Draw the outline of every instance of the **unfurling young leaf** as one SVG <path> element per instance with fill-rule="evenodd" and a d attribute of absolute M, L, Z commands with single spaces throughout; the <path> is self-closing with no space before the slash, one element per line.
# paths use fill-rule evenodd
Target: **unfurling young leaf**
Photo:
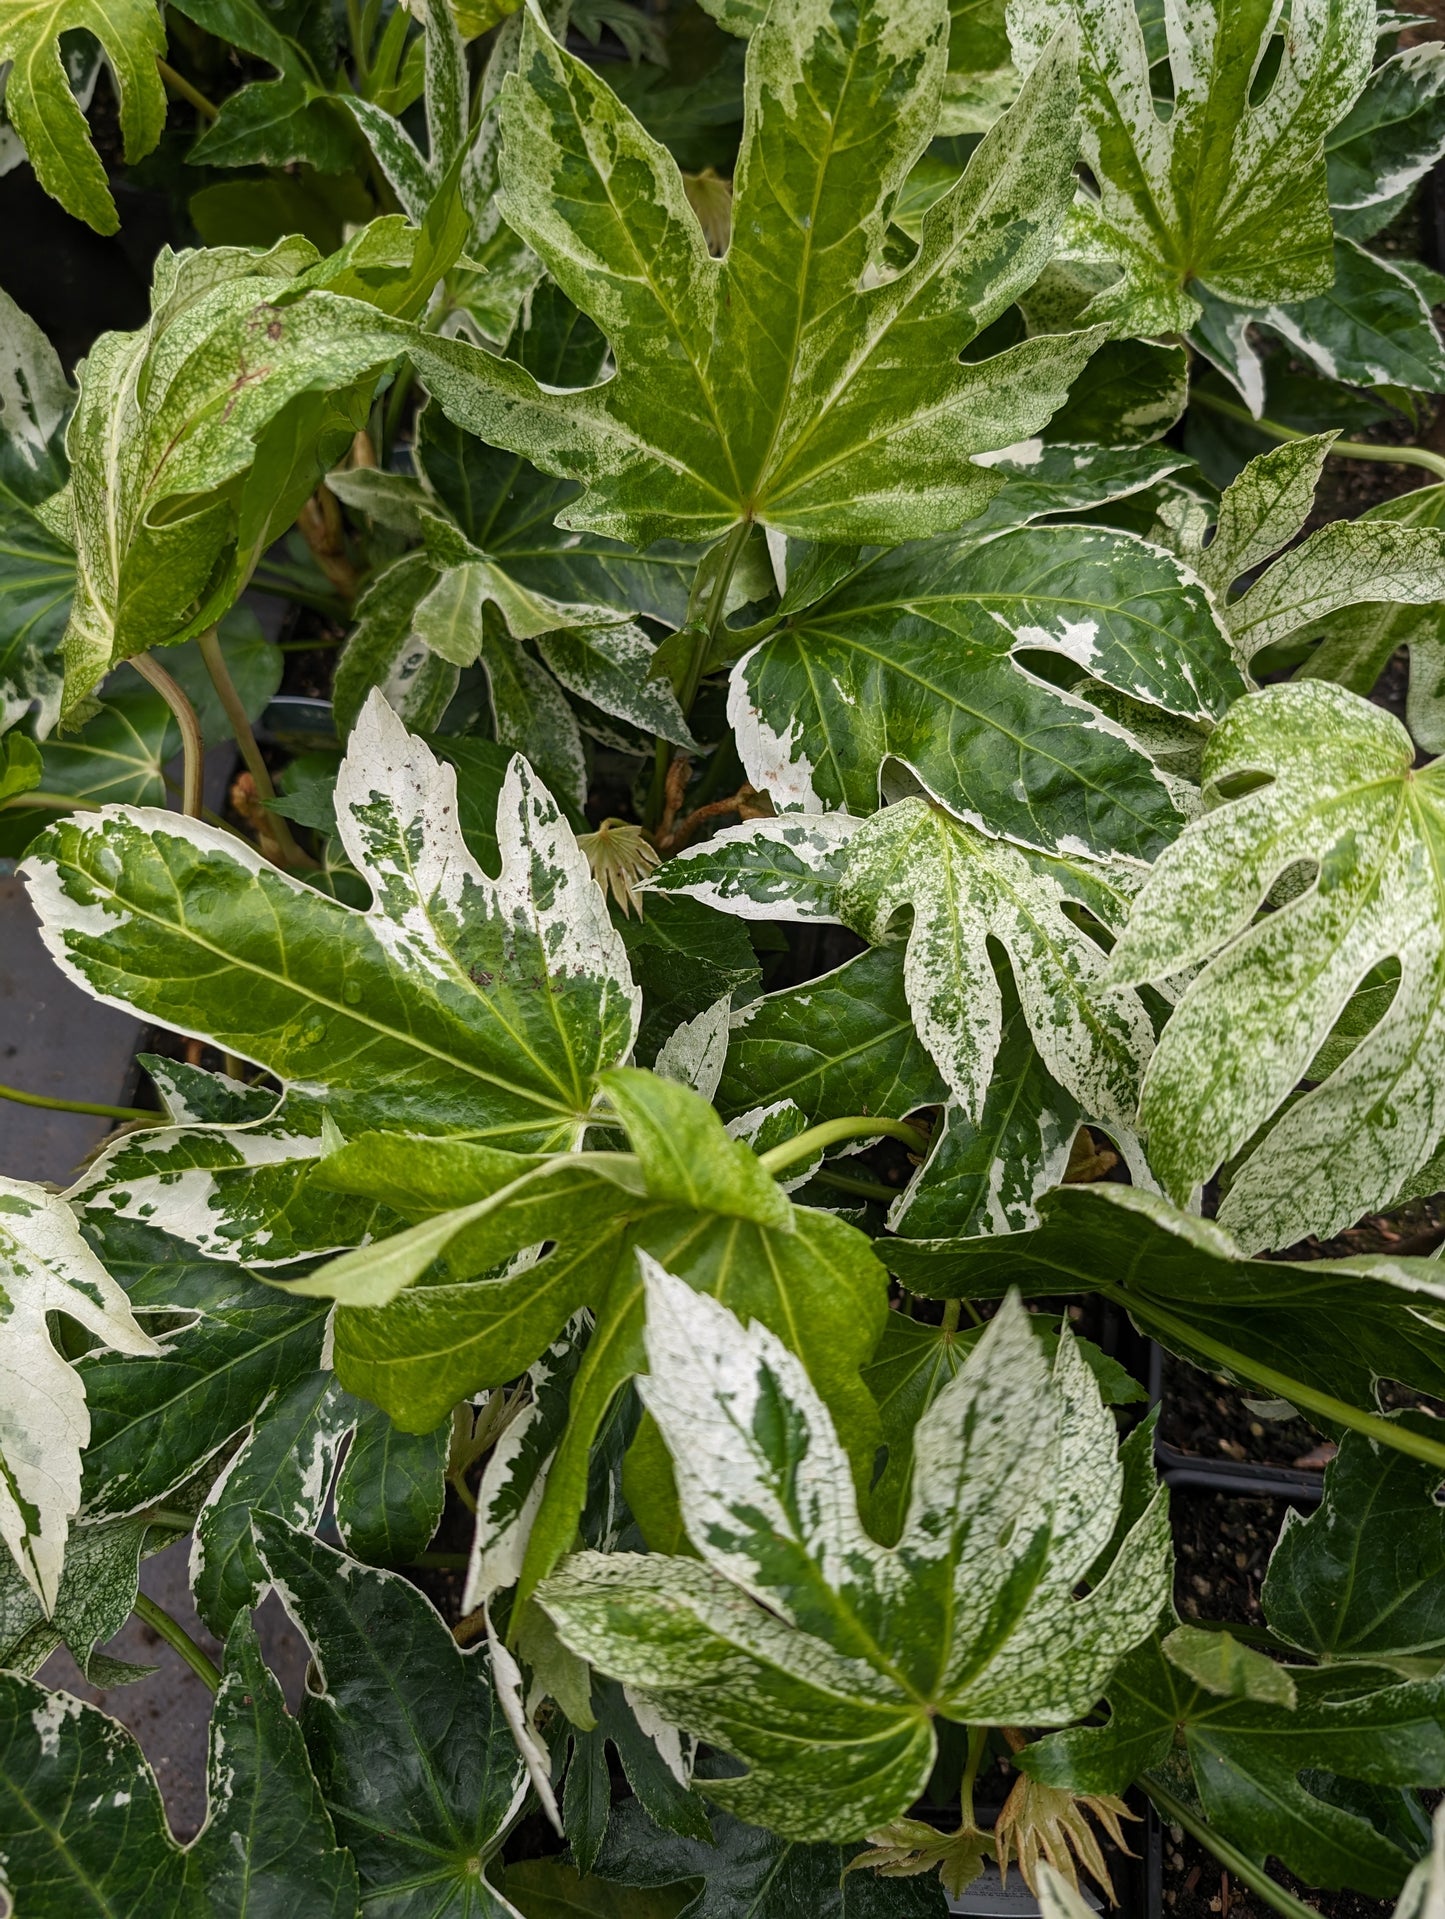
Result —
<path fill-rule="evenodd" d="M 1157 861 L 1109 965 L 1119 982 L 1163 978 L 1208 961 L 1176 1006 L 1146 1075 L 1139 1116 L 1156 1174 L 1179 1202 L 1273 1117 L 1276 1123 L 1236 1172 L 1218 1216 L 1248 1248 L 1287 1247 L 1312 1232 L 1326 1237 L 1367 1211 L 1390 1204 L 1432 1155 L 1445 1129 L 1439 1091 L 1445 1042 L 1432 983 L 1445 965 L 1445 894 L 1437 877 L 1445 835 L 1439 764 L 1413 773 L 1414 747 L 1389 714 L 1322 680 L 1268 688 L 1235 704 L 1205 750 L 1206 793 L 1218 803 Z M 1275 1119 L 1359 982 L 1385 960 L 1399 960 L 1401 985 L 1380 1020 L 1323 1082 Z M 1303 861 L 1312 869 L 1304 889 L 1256 924 L 1256 913 L 1279 878 Z"/>
<path fill-rule="evenodd" d="M 915 260 L 895 274 L 876 266 L 892 199 L 935 128 L 946 62 L 948 14 L 942 0 L 869 0 L 853 14 L 835 14 L 823 0 L 803 0 L 772 12 L 749 43 L 744 143 L 735 176 L 732 239 L 725 259 L 712 259 L 675 164 L 591 69 L 556 45 L 535 10 L 527 13 L 517 74 L 506 81 L 502 116 L 504 212 L 570 297 L 607 334 L 618 370 L 608 382 L 574 393 L 552 393 L 512 364 L 475 355 L 464 371 L 477 384 L 464 417 L 485 438 L 585 484 L 563 524 L 634 540 L 714 538 L 752 522 L 802 537 L 891 541 L 936 531 L 978 511 L 1000 482 L 967 456 L 1020 442 L 1048 420 L 1096 343 L 1096 335 L 1043 336 L 976 363 L 958 357 L 1043 268 L 1071 194 L 1076 142 L 1072 51 L 1064 37 L 1048 51 L 1014 107 L 987 135 L 959 182 L 928 211 Z"/>
<path fill-rule="evenodd" d="M 1074 1596 L 1112 1536 L 1122 1487 L 1113 1426 L 1081 1357 L 1066 1338 L 1049 1369 L 1016 1300 L 1007 1301 L 965 1365 L 918 1422 L 911 1503 L 897 1547 L 882 1548 L 865 1533 L 834 1426 L 796 1358 L 761 1325 L 747 1328 L 646 1257 L 648 1372 L 639 1387 L 671 1450 L 685 1523 L 699 1560 L 586 1552 L 569 1559 L 538 1595 L 572 1649 L 630 1685 L 667 1717 L 746 1762 L 745 1774 L 708 1783 L 718 1801 L 792 1838 L 852 1840 L 898 1816 L 918 1795 L 934 1763 L 934 1714 L 978 1724 L 1063 1724 L 1089 1708 L 1122 1654 L 1148 1633 L 1167 1598 L 1168 1550 L 1164 1493 L 1159 1493 L 1085 1597 Z"/>

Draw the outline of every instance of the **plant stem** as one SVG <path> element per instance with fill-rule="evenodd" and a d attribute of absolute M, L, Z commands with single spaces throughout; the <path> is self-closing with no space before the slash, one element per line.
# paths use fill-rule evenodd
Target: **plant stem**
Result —
<path fill-rule="evenodd" d="M 1163 1786 L 1146 1777 L 1138 1782 L 1163 1816 L 1186 1830 L 1215 1856 L 1223 1866 L 1254 1892 L 1283 1919 L 1319 1919 L 1318 1910 L 1302 1902 L 1272 1879 L 1264 1869 L 1238 1850 Z"/>
<path fill-rule="evenodd" d="M 885 1135 L 900 1140 L 916 1152 L 923 1153 L 928 1149 L 928 1138 L 922 1131 L 907 1122 L 866 1116 L 834 1119 L 815 1126 L 760 1155 L 759 1162 L 771 1175 L 810 1157 L 833 1144 L 857 1138 Z"/>
<path fill-rule="evenodd" d="M 0 1099 L 33 1107 L 122 1120 L 146 1120 L 158 1124 L 164 1123 L 164 1115 L 156 1111 L 99 1103 L 77 1101 L 26 1092 L 0 1083 Z"/>
<path fill-rule="evenodd" d="M 389 459 L 400 427 L 406 404 L 416 377 L 410 362 L 406 360 L 397 372 L 385 400 L 382 421 L 382 446 L 379 453 L 382 460 Z"/>
<path fill-rule="evenodd" d="M 183 814 L 188 817 L 199 817 L 202 807 L 204 759 L 204 742 L 199 719 L 187 695 L 171 675 L 146 651 L 130 656 L 129 663 L 164 699 L 177 721 L 181 735 L 183 754 Z"/>
<path fill-rule="evenodd" d="M 22 794 L 15 795 L 3 802 L 3 809 L 20 808 L 92 811 L 97 812 L 103 810 L 100 802 L 44 789 L 31 789 Z"/>
<path fill-rule="evenodd" d="M 252 778 L 257 796 L 262 802 L 275 799 L 275 789 L 243 706 L 225 663 L 216 628 L 211 626 L 199 639 L 199 650 L 224 709 L 243 760 Z M 296 842 L 283 815 L 272 812 L 267 827 L 285 864 L 295 866 L 311 863 Z"/>
<path fill-rule="evenodd" d="M 1418 467 L 1435 475 L 1437 479 L 1445 479 L 1445 456 L 1418 447 L 1385 445 L 1339 440 L 1330 447 L 1328 457 L 1392 463 Z M 1191 402 L 1202 405 L 1207 409 L 1247 425 L 1259 432 L 1282 441 L 1299 440 L 1313 436 L 1266 418 L 1256 418 L 1244 407 L 1209 393 L 1196 390 L 1191 395 Z"/>
<path fill-rule="evenodd" d="M 838 1191 L 866 1199 L 889 1204 L 898 1197 L 901 1189 L 890 1187 L 881 1182 L 824 1168 L 813 1176 L 818 1183 Z"/>
<path fill-rule="evenodd" d="M 214 1695 L 219 1691 L 222 1675 L 206 1653 L 170 1615 L 145 1593 L 138 1593 L 134 1605 L 135 1614 L 152 1627 L 177 1653 Z"/>
<path fill-rule="evenodd" d="M 1092 1289 L 1124 1306 L 1127 1311 L 1227 1370 L 1268 1388 L 1275 1396 L 1436 1468 L 1445 1471 L 1445 1443 L 1434 1441 L 1377 1415 L 1370 1414 L 1232 1348 L 1195 1329 L 1168 1312 L 1118 1286 L 1100 1282 Z"/>
<path fill-rule="evenodd" d="M 963 1301 L 958 1298 L 945 1300 L 941 1324 L 942 1330 L 946 1333 L 952 1333 L 957 1331 L 960 1321 Z"/>
<path fill-rule="evenodd" d="M 725 616 L 727 596 L 737 564 L 752 528 L 751 520 L 741 520 L 732 530 L 709 601 L 702 637 L 694 639 L 682 685 L 679 692 L 679 703 L 684 716 L 688 715 L 696 698 L 711 650 Z"/>
<path fill-rule="evenodd" d="M 967 1828 L 975 1825 L 974 1790 L 981 1761 L 987 1745 L 989 1728 L 985 1727 L 969 1727 L 969 1739 L 967 1760 L 961 1781 L 960 1793 L 961 1827 Z"/>
<path fill-rule="evenodd" d="M 195 1526 L 195 1516 L 171 1509 L 155 1508 L 141 1515 L 147 1525 L 172 1531 L 189 1532 Z"/>
<path fill-rule="evenodd" d="M 156 65 L 163 82 L 172 92 L 192 106 L 209 122 L 214 122 L 219 116 L 219 109 L 190 81 L 172 67 L 162 58 L 157 56 Z"/>

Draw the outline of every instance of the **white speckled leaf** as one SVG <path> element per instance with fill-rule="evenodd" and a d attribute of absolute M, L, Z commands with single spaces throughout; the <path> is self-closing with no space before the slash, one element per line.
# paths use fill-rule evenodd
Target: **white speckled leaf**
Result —
<path fill-rule="evenodd" d="M 761 1325 L 745 1327 L 721 1304 L 698 1296 L 644 1254 L 649 1372 L 639 1386 L 673 1457 L 686 1532 L 704 1561 L 578 1555 L 538 1593 L 568 1646 L 645 1695 L 665 1717 L 738 1755 L 750 1768 L 742 1779 L 709 1783 L 710 1794 L 792 1838 L 849 1840 L 899 1814 L 917 1793 L 933 1759 L 932 1713 L 979 1723 L 1060 1724 L 1089 1707 L 1122 1654 L 1149 1631 L 1166 1595 L 1168 1548 L 1162 1493 L 1127 1537 L 1105 1578 L 1080 1600 L 1077 1586 L 1112 1535 L 1122 1496 L 1113 1422 L 1084 1363 L 1066 1338 L 1051 1372 L 1017 1299 L 1010 1299 L 916 1425 L 912 1493 L 898 1546 L 885 1548 L 863 1531 L 849 1468 L 828 1416 L 796 1358 Z"/>
<path fill-rule="evenodd" d="M 1045 1066 L 1085 1111 L 1105 1122 L 1132 1123 L 1140 1075 L 1154 1045 L 1151 1023 L 1138 997 L 1107 985 L 1107 957 L 1064 910 L 1066 902 L 1083 907 L 1106 928 L 1121 922 L 1137 877 L 1131 869 L 1049 859 L 986 837 L 918 799 L 907 799 L 872 817 L 850 843 L 838 892 L 840 917 L 874 943 L 896 935 L 895 921 L 903 908 L 913 909 L 905 962 L 905 985 L 919 1034 L 967 1115 L 979 1117 L 1002 1034 L 1002 1001 L 987 947 L 992 938 L 1008 953 L 1024 1017 Z"/>
<path fill-rule="evenodd" d="M 1213 539 L 1190 555 L 1196 570 L 1223 605 L 1234 581 L 1276 555 L 1303 527 L 1313 506 L 1316 487 L 1335 433 L 1324 433 L 1285 443 L 1251 460 L 1221 495 Z"/>
<path fill-rule="evenodd" d="M 1085 318 L 1108 318 L 1122 331 L 1144 334 L 1182 330 L 1198 315 L 1191 282 L 1241 303 L 1279 302 L 1328 291 L 1332 279 L 1331 228 L 1323 141 L 1354 101 L 1370 73 L 1376 30 L 1372 0 L 1296 0 L 1278 72 L 1257 100 L 1251 93 L 1265 48 L 1277 28 L 1277 13 L 1267 5 L 1223 10 L 1211 0 L 1183 0 L 1166 10 L 1167 52 L 1173 83 L 1173 110 L 1164 118 L 1155 105 L 1144 28 L 1132 0 L 1011 0 L 1007 18 L 1017 64 L 1026 71 L 1062 21 L 1076 18 L 1080 33 L 1085 157 L 1101 197 L 1082 194 L 1066 245 L 1083 255 L 1115 262 L 1125 276 L 1091 303 Z"/>
<path fill-rule="evenodd" d="M 635 540 L 714 538 L 744 518 L 803 537 L 897 540 L 959 522 L 999 486 L 967 456 L 1020 441 L 1048 420 L 1096 342 L 1090 335 L 1037 337 L 977 363 L 959 354 L 1043 268 L 1071 193 L 1076 134 L 1072 53 L 1062 42 L 1045 56 L 1017 103 L 986 137 L 960 181 L 927 212 L 917 259 L 893 277 L 871 272 L 894 197 L 935 128 L 945 69 L 949 14 L 942 0 L 876 0 L 841 15 L 822 0 L 803 0 L 770 15 L 748 45 L 744 137 L 735 178 L 732 243 L 724 260 L 711 258 L 674 162 L 591 69 L 556 44 L 533 8 L 527 13 L 518 68 L 502 92 L 504 213 L 571 297 L 609 336 L 617 370 L 603 385 L 557 393 L 483 353 L 456 356 L 456 370 L 474 384 L 465 418 L 478 433 L 586 486 L 564 523 Z"/>
<path fill-rule="evenodd" d="M 64 1200 L 38 1186 L 0 1177 L 0 1453 L 0 1536 L 48 1613 L 55 1602 L 61 1576 L 68 1522 L 80 1505 L 81 1455 L 90 1437 L 90 1422 L 82 1382 L 53 1344 L 46 1315 L 56 1311 L 76 1321 L 104 1345 L 131 1354 L 153 1354 L 156 1345 L 135 1321 L 123 1292 L 84 1241 Z"/>
<path fill-rule="evenodd" d="M 689 895 L 704 904 L 745 919 L 794 922 L 807 920 L 838 921 L 834 895 L 843 869 L 844 848 L 862 823 L 843 813 L 785 813 L 779 817 L 755 820 L 722 829 L 710 839 L 684 850 L 650 877 L 648 890 Z"/>
<path fill-rule="evenodd" d="M 346 907 L 278 872 L 234 836 L 175 815 L 118 808 L 61 822 L 33 846 L 25 871 L 50 949 L 66 973 L 96 997 L 133 1008 L 264 1066 L 348 1134 L 374 1125 L 485 1138 L 517 1148 L 575 1143 L 589 1118 L 596 1073 L 628 1055 L 639 1010 L 623 946 L 567 823 L 523 759 L 513 759 L 497 805 L 501 876 L 490 880 L 466 848 L 457 825 L 455 776 L 373 694 L 354 733 L 335 791 L 342 842 L 375 896 L 366 913 Z"/>
<path fill-rule="evenodd" d="M 1161 978 L 1208 962 L 1177 1004 L 1146 1076 L 1140 1115 L 1153 1166 L 1169 1192 L 1180 1201 L 1282 1107 L 1359 983 L 1381 960 L 1398 959 L 1401 982 L 1386 1012 L 1320 1086 L 1294 1103 L 1240 1170 L 1220 1210 L 1220 1220 L 1247 1249 L 1289 1246 L 1312 1232 L 1326 1237 L 1366 1212 L 1388 1204 L 1430 1155 L 1445 1130 L 1445 1023 L 1439 1010 L 1445 962 L 1445 814 L 1440 761 L 1414 774 L 1412 745 L 1402 726 L 1383 710 L 1326 681 L 1312 680 L 1269 688 L 1235 705 L 1205 751 L 1206 798 L 1245 773 L 1266 780 L 1204 815 L 1158 861 L 1112 958 L 1111 975 L 1122 982 Z M 1315 881 L 1256 924 L 1256 912 L 1281 874 L 1302 861 L 1318 864 Z"/>

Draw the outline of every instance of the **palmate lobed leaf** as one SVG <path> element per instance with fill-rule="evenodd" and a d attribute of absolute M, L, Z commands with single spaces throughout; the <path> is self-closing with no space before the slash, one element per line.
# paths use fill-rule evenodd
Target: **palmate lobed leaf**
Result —
<path fill-rule="evenodd" d="M 988 135 L 960 182 L 929 210 L 916 260 L 891 278 L 873 271 L 892 200 L 935 127 L 944 72 L 948 16 L 941 0 L 834 10 L 823 0 L 776 9 L 748 46 L 746 128 L 734 188 L 733 239 L 725 260 L 711 259 L 675 164 L 591 70 L 557 46 L 535 12 L 527 15 L 518 72 L 507 80 L 502 113 L 504 212 L 570 296 L 608 335 L 618 370 L 603 386 L 554 395 L 509 363 L 475 357 L 467 423 L 484 437 L 586 485 L 563 523 L 644 543 L 657 538 L 709 539 L 750 520 L 806 538 L 899 539 L 936 530 L 977 510 L 999 483 L 965 456 L 1020 441 L 1049 418 L 1096 342 L 1092 334 L 1031 340 L 978 364 L 958 356 L 1041 270 L 1070 195 L 1075 143 L 1071 52 L 1056 45 L 1010 114 Z"/>
<path fill-rule="evenodd" d="M 1401 986 L 1378 1022 L 1322 1084 L 1294 1104 L 1237 1170 L 1220 1210 L 1220 1222 L 1250 1248 L 1288 1246 L 1312 1232 L 1327 1236 L 1371 1209 L 1390 1204 L 1432 1154 L 1445 1127 L 1439 1100 L 1441 1032 L 1435 1010 L 1445 953 L 1445 898 L 1438 881 L 1443 835 L 1438 764 L 1413 772 L 1413 746 L 1401 725 L 1384 711 L 1322 680 L 1266 689 L 1235 705 L 1205 749 L 1206 792 L 1218 803 L 1157 862 L 1110 962 L 1113 979 L 1138 982 L 1204 965 L 1176 1006 L 1146 1076 L 1139 1114 L 1154 1169 L 1179 1201 L 1280 1110 L 1360 982 L 1380 961 L 1398 960 Z M 1315 868 L 1311 884 L 1257 925 L 1254 915 L 1281 875 L 1302 861 Z M 1219 801 L 1246 777 L 1253 790 Z"/>
<path fill-rule="evenodd" d="M 1131 0 L 1011 0 L 1008 23 L 1016 61 L 1027 69 L 1063 21 L 1076 19 L 1080 34 L 1085 158 L 1098 189 L 1077 206 L 1065 245 L 1087 258 L 1107 260 L 1124 271 L 1086 310 L 1087 319 L 1108 319 L 1121 333 L 1152 334 L 1186 330 L 1200 313 L 1192 282 L 1240 304 L 1275 304 L 1327 292 L 1334 276 L 1324 137 L 1353 104 L 1371 71 L 1376 15 L 1370 0 L 1303 0 L 1294 7 L 1277 72 L 1256 98 L 1255 81 L 1278 16 L 1266 4 L 1225 10 L 1212 0 L 1183 0 L 1166 15 L 1174 103 L 1167 119 L 1155 109 L 1143 26 Z"/>
<path fill-rule="evenodd" d="M 456 777 L 372 695 L 338 782 L 338 820 L 348 855 L 375 893 L 369 912 L 350 910 L 277 871 L 236 837 L 174 815 L 118 808 L 64 821 L 33 847 L 24 869 L 55 959 L 95 997 L 141 1010 L 265 1066 L 297 1093 L 314 1132 L 321 1103 L 344 1133 L 382 1124 L 485 1138 L 520 1149 L 573 1143 L 589 1122 L 596 1072 L 628 1055 L 639 1010 L 623 947 L 567 824 L 523 760 L 513 760 L 498 805 L 501 875 L 491 880 L 468 852 L 457 825 Z M 214 1244 L 237 1256 L 249 1250 L 243 1235 L 228 1232 L 219 1200 Z M 161 1136 L 153 1150 L 187 1154 L 184 1138 Z M 184 1233 L 197 1244 L 213 1244 L 190 1215 Z M 300 1137 L 299 1157 L 315 1158 L 316 1140 Z M 143 1216 L 164 1227 L 164 1205 Z M 249 1252 L 266 1256 L 266 1230 Z M 178 1187 L 178 1209 L 197 1197 Z M 279 1256 L 298 1256 L 293 1234 Z M 200 1202 L 214 1190 L 204 1172 Z"/>
<path fill-rule="evenodd" d="M 688 1535 L 703 1562 L 655 1556 L 578 1554 L 542 1587 L 538 1597 L 571 1649 L 624 1680 L 668 1718 L 746 1761 L 744 1776 L 709 1782 L 718 1802 L 795 1840 L 853 1840 L 903 1811 L 919 1793 L 934 1763 L 934 1713 L 976 1724 L 1065 1724 L 1091 1705 L 1121 1654 L 1150 1630 L 1166 1597 L 1168 1553 L 1164 1494 L 1158 1494 L 1086 1597 L 1074 1593 L 1111 1539 L 1123 1489 L 1113 1426 L 1081 1359 L 1066 1339 L 1048 1368 L 1016 1300 L 1009 1301 L 917 1425 L 911 1499 L 897 1547 L 882 1548 L 863 1531 L 845 1457 L 828 1415 L 795 1357 L 761 1325 L 743 1329 L 724 1306 L 695 1295 L 646 1256 L 648 1371 L 639 1388 L 672 1453 Z"/>
<path fill-rule="evenodd" d="M 286 1609 L 310 1645 L 320 1689 L 307 1692 L 300 1716 L 307 1752 L 337 1836 L 355 1862 L 364 1904 L 403 1919 L 519 1919 L 515 1908 L 490 1884 L 494 1859 L 526 1796 L 527 1776 L 504 1717 L 486 1648 L 462 1652 L 431 1603 L 401 1576 L 364 1567 L 263 1512 L 254 1520 L 255 1543 Z"/>
<path fill-rule="evenodd" d="M 1046 682 L 1027 656 L 1049 656 L 1148 706 L 1193 719 L 1217 718 L 1246 685 L 1228 637 L 1197 580 L 1170 555 L 1125 533 L 1082 526 L 1020 526 L 983 539 L 984 524 L 870 557 L 829 590 L 788 617 L 734 668 L 728 709 L 748 777 L 782 809 L 874 811 L 895 760 L 907 767 L 934 797 L 967 819 L 1041 850 L 1151 858 L 1177 833 L 1180 816 L 1169 788 L 1137 744 L 1077 694 Z"/>
<path fill-rule="evenodd" d="M 1153 1640 L 1125 1658 L 1110 1687 L 1111 1718 L 1103 1728 L 1060 1732 L 1030 1747 L 1018 1761 L 1033 1779 L 1079 1792 L 1114 1792 L 1150 1771 L 1171 1782 L 1181 1739 L 1208 1822 L 1262 1866 L 1270 1855 L 1313 1886 L 1349 1886 L 1379 1898 L 1395 1893 L 1414 1858 L 1359 1810 L 1341 1802 L 1346 1781 L 1379 1788 L 1432 1784 L 1445 1772 L 1444 1681 L 1369 1685 L 1392 1676 L 1292 1668 L 1296 1699 L 1293 1708 L 1248 1697 L 1220 1697 L 1192 1679 Z M 1301 1773 L 1334 1791 L 1311 1791 Z"/>

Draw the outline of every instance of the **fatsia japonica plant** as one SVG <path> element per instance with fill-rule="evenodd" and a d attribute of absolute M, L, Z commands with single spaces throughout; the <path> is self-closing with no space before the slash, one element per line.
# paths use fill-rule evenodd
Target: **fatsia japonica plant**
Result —
<path fill-rule="evenodd" d="M 1143 1897 L 1128 1857 L 1148 1807 L 1286 1919 L 1310 1910 L 1283 1881 L 1429 1910 L 1443 1870 L 1425 1809 L 1445 1783 L 1445 1277 L 1445 771 L 1445 488 L 1431 168 L 1445 152 L 1445 56 L 1416 19 L 1353 0 L 1226 8 L 1211 0 L 573 1 L 13 1 L 0 9 L 1 161 L 102 236 L 148 205 L 149 305 L 84 338 L 0 290 L 0 839 L 57 977 L 146 1027 L 137 1085 L 0 1091 L 105 1121 L 63 1190 L 21 1155 L 0 1176 L 0 1881 L 18 1919 L 76 1914 L 923 1919 L 1018 1871 L 1050 1919 Z M 203 1820 L 186 1830 L 133 1737 L 92 1700 L 146 1680 L 118 1636 L 135 1611 L 213 1692 Z M 1210 1584 L 1178 1447 L 1300 1464 L 1267 1564 Z M 310 1652 L 305 1694 L 288 1706 L 256 1611 L 273 1591 Z M 195 1633 L 140 1588 L 142 1563 L 186 1538 Z"/>

